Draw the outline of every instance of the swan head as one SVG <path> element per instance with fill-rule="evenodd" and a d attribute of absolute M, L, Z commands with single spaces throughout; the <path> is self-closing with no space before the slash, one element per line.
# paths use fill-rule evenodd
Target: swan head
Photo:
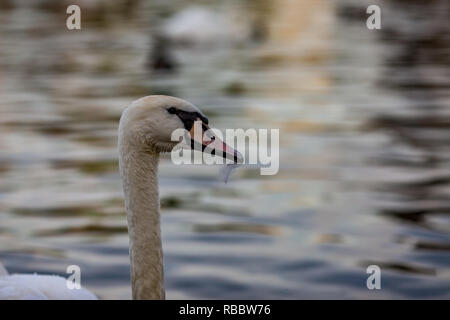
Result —
<path fill-rule="evenodd" d="M 183 129 L 190 133 L 191 142 L 190 140 L 191 147 L 198 146 L 203 150 L 207 147 L 212 148 L 217 152 L 214 153 L 237 162 L 242 160 L 240 153 L 230 147 L 213 135 L 209 129 L 209 122 L 206 116 L 195 106 L 189 102 L 175 97 L 159 95 L 153 95 L 141 98 L 131 103 L 124 111 L 121 118 L 119 128 L 119 139 L 143 151 L 160 153 L 165 152 L 170 152 L 180 141 L 172 141 L 172 133 L 178 129 Z M 200 128 L 201 132 L 200 139 L 195 140 L 194 128 Z M 205 139 L 205 132 L 208 139 Z"/>

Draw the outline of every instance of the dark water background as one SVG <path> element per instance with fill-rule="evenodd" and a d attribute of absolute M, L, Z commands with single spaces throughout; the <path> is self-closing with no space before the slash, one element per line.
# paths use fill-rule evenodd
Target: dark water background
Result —
<path fill-rule="evenodd" d="M 365 28 L 367 1 L 286 0 L 192 1 L 78 1 L 82 11 L 82 31 L 67 31 L 65 8 L 73 1 L 26 1 L 0 0 L 0 259 L 9 271 L 64 275 L 67 265 L 81 265 L 82 283 L 103 299 L 130 298 L 128 243 L 120 180 L 117 165 L 116 136 L 118 120 L 124 107 L 136 98 L 151 94 L 171 94 L 198 104 L 216 128 L 280 128 L 280 172 L 274 176 L 260 176 L 258 169 L 237 169 L 226 186 L 220 179 L 218 167 L 172 165 L 168 156 L 161 162 L 160 179 L 167 298 L 450 298 L 450 40 L 447 1 L 371 1 L 382 9 L 382 30 L 372 31 Z M 382 290 L 371 291 L 366 288 L 366 266 L 377 263 L 382 269 Z"/>

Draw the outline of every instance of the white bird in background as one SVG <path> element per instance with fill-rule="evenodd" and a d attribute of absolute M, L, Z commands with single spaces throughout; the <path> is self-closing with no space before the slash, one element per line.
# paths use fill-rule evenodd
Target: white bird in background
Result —
<path fill-rule="evenodd" d="M 164 96 L 147 96 L 133 102 L 123 112 L 119 127 L 119 162 L 125 198 L 129 234 L 132 293 L 133 299 L 165 299 L 163 276 L 163 259 L 160 226 L 160 209 L 157 172 L 160 153 L 170 151 L 179 143 L 171 140 L 172 132 L 178 129 L 185 129 L 191 133 L 191 146 L 200 146 L 202 150 L 206 148 L 215 150 L 216 154 L 237 162 L 242 160 L 242 156 L 219 139 L 211 135 L 205 141 L 202 134 L 209 130 L 208 120 L 197 107 L 186 101 L 174 97 Z M 58 276 L 10 274 L 0 265 L 0 299 L 97 299 L 94 294 L 84 289 L 68 289 L 66 279 Z M 201 121 L 201 141 L 196 141 L 193 133 L 195 121 Z"/>
<path fill-rule="evenodd" d="M 250 30 L 247 19 L 242 21 L 238 19 L 238 12 L 231 10 L 231 8 L 224 8 L 221 10 L 215 10 L 200 6 L 193 6 L 182 10 L 166 20 L 162 26 L 162 35 L 175 44 L 182 44 L 194 46 L 210 45 L 227 45 L 239 43 L 248 40 Z"/>

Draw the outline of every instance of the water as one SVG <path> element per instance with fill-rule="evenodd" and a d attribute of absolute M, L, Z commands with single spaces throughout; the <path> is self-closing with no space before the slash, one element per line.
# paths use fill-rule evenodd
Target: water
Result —
<path fill-rule="evenodd" d="M 104 299 L 130 298 L 128 243 L 120 180 L 117 165 L 116 138 L 119 114 L 130 101 L 147 94 L 169 94 L 184 98 L 199 106 L 215 128 L 280 128 L 280 172 L 274 176 L 259 176 L 259 169 L 239 167 L 224 185 L 218 166 L 174 166 L 166 155 L 160 166 L 160 181 L 167 298 L 450 298 L 450 205 L 449 40 L 446 0 L 430 3 L 395 1 L 382 3 L 382 31 L 369 31 L 365 26 L 365 8 L 361 1 L 288 1 L 280 0 L 219 2 L 213 5 L 195 1 L 198 10 L 217 10 L 213 20 L 226 25 L 212 28 L 210 38 L 184 37 L 175 44 L 165 42 L 158 34 L 172 22 L 176 13 L 193 3 L 179 0 L 174 4 L 138 1 L 102 6 L 105 1 L 82 4 L 82 31 L 65 30 L 65 6 L 39 0 L 29 3 L 25 1 L 0 1 L 0 229 L 0 259 L 11 272 L 21 272 L 65 275 L 66 266 L 77 263 L 82 269 L 82 284 Z M 382 289 L 370 291 L 366 288 L 366 266 L 376 264 L 382 268 Z"/>

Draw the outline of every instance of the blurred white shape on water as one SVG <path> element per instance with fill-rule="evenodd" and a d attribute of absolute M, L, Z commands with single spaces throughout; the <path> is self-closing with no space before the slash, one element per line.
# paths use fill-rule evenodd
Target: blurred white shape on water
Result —
<path fill-rule="evenodd" d="M 163 34 L 173 42 L 192 45 L 207 44 L 228 44 L 231 42 L 238 42 L 247 38 L 248 32 L 248 28 L 237 22 L 232 13 L 228 12 L 213 10 L 198 6 L 194 6 L 183 10 L 167 20 L 163 27 Z"/>

